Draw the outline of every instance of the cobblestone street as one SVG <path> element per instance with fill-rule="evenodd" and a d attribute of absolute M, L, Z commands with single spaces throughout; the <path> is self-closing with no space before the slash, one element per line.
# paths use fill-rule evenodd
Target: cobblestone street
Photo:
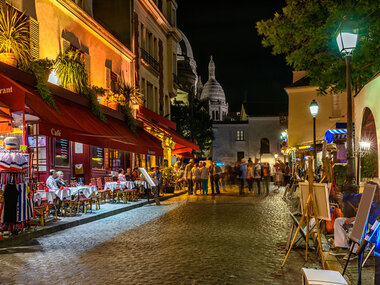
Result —
<path fill-rule="evenodd" d="M 30 244 L 0 251 L 0 284 L 7 284 L 299 284 L 301 280 L 300 269 L 304 266 L 302 250 L 292 252 L 284 269 L 280 268 L 284 255 L 284 250 L 290 222 L 288 217 L 285 203 L 281 200 L 281 193 L 263 197 L 246 196 L 241 198 L 234 192 L 222 192 L 222 196 L 190 196 L 184 195 L 164 202 L 159 206 L 146 206 L 98 221 L 39 238 Z M 311 267 L 320 265 L 312 252 L 311 259 L 305 266 Z"/>

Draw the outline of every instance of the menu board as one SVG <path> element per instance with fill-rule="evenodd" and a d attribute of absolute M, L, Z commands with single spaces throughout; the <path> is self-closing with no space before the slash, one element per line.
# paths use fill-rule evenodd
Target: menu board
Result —
<path fill-rule="evenodd" d="M 103 169 L 104 167 L 104 149 L 100 147 L 93 146 L 92 149 L 92 167 L 94 168 Z"/>
<path fill-rule="evenodd" d="M 69 166 L 69 141 L 64 139 L 55 139 L 55 156 L 56 154 L 55 164 L 58 166 Z"/>

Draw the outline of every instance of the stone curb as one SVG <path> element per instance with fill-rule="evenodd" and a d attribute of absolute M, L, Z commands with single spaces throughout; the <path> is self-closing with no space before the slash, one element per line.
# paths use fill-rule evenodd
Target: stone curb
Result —
<path fill-rule="evenodd" d="M 134 209 L 150 204 L 155 203 L 155 199 L 150 199 L 149 202 L 146 200 L 139 203 L 106 212 L 91 216 L 91 215 L 85 217 L 81 219 L 49 227 L 43 227 L 34 232 L 30 232 L 11 237 L 11 238 L 0 241 L 0 248 L 4 248 L 19 245 L 25 243 L 33 239 L 60 231 L 77 226 L 85 224 L 112 216 Z M 158 198 L 162 201 L 185 194 L 188 191 L 182 191 L 169 195 Z"/>

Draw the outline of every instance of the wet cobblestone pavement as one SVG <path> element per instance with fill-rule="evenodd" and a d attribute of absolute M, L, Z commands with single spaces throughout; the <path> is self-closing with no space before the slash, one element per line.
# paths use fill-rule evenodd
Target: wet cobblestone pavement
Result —
<path fill-rule="evenodd" d="M 320 264 L 313 253 L 307 264 L 303 261 L 304 250 L 293 250 L 283 270 L 281 266 L 284 256 L 284 249 L 290 224 L 285 203 L 281 199 L 282 193 L 261 197 L 247 196 L 239 197 L 236 192 L 231 191 L 220 196 L 190 196 L 184 195 L 164 202 L 159 206 L 146 206 L 98 221 L 39 238 L 30 244 L 9 249 L 0 250 L 0 284 L 7 284 L 301 284 L 300 270 L 303 266 L 320 268 Z"/>

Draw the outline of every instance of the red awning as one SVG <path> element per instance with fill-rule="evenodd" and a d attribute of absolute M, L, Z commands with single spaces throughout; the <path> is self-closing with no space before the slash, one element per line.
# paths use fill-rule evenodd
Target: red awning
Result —
<path fill-rule="evenodd" d="M 54 137 L 62 138 L 91 145 L 107 148 L 123 150 L 138 153 L 162 156 L 163 152 L 159 141 L 141 129 L 137 127 L 137 135 L 133 134 L 123 122 L 110 116 L 106 116 L 107 123 L 104 123 L 91 113 L 89 109 L 84 106 L 57 96 L 54 97 L 59 112 L 57 112 L 46 104 L 39 95 L 29 88 L 19 84 L 5 76 L 0 74 L 0 87 L 5 86 L 11 90 L 11 94 L 3 97 L 0 93 L 0 100 L 9 106 L 12 111 L 21 111 L 25 110 L 25 104 L 31 109 L 32 113 L 40 118 L 39 125 L 39 130 L 40 134 Z M 23 98 L 23 108 L 20 109 L 20 98 Z"/>
<path fill-rule="evenodd" d="M 159 129 L 172 137 L 172 139 L 176 144 L 175 149 L 171 154 L 177 154 L 185 152 L 191 152 L 192 150 L 199 151 L 199 146 L 193 143 L 175 132 L 176 127 L 175 123 L 153 112 L 146 108 L 139 106 L 139 112 L 137 116 L 138 118 L 149 125 L 153 126 L 158 129 Z"/>

